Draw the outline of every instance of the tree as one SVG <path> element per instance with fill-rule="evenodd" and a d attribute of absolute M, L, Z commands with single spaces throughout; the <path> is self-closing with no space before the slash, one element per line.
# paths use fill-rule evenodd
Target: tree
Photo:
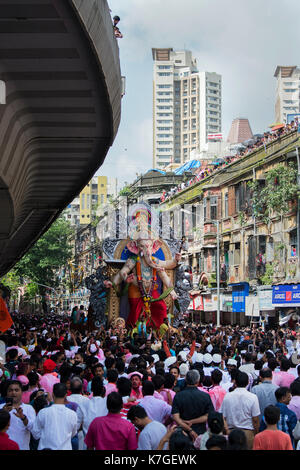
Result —
<path fill-rule="evenodd" d="M 252 192 L 252 198 L 253 212 L 254 216 L 262 219 L 266 223 L 268 223 L 273 212 L 282 216 L 288 212 L 289 208 L 289 202 L 296 198 L 300 192 L 297 183 L 297 170 L 292 162 L 287 165 L 281 164 L 268 171 L 264 187 L 259 187 L 258 181 L 249 182 L 248 184 Z"/>
<path fill-rule="evenodd" d="M 54 288 L 59 286 L 59 280 L 56 274 L 58 269 L 66 264 L 71 257 L 72 253 L 72 247 L 70 241 L 73 230 L 68 221 L 61 217 L 52 224 L 50 228 L 35 244 L 21 260 L 17 264 L 14 269 L 17 274 L 22 278 L 26 278 L 39 284 L 43 284 L 45 286 L 39 286 L 39 293 L 44 297 L 46 290 L 46 285 Z"/>

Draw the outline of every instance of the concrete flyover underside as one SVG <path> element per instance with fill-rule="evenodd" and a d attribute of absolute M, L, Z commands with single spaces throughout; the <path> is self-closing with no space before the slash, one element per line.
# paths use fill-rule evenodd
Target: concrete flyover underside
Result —
<path fill-rule="evenodd" d="M 117 133 L 121 111 L 121 78 L 118 47 L 113 31 L 107 0 L 0 0 L 0 79 L 6 83 L 6 105 L 0 105 L 0 276 L 6 273 L 47 229 L 64 208 L 74 199 L 101 165 Z"/>

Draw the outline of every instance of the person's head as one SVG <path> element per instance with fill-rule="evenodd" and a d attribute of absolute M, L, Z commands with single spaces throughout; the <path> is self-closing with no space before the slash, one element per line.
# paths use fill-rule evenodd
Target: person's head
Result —
<path fill-rule="evenodd" d="M 191 440 L 186 432 L 181 427 L 177 427 L 171 436 L 169 442 L 169 450 L 172 451 L 179 451 L 194 450 L 194 447 Z"/>
<path fill-rule="evenodd" d="M 114 357 L 107 357 L 105 360 L 105 365 L 106 369 L 110 369 L 115 368 L 116 361 Z"/>
<path fill-rule="evenodd" d="M 245 354 L 245 363 L 251 363 L 253 358 L 252 355 L 252 353 L 248 352 Z"/>
<path fill-rule="evenodd" d="M 200 375 L 198 371 L 199 370 L 194 369 L 189 371 L 188 372 L 185 379 L 188 386 L 198 386 L 200 379 Z"/>
<path fill-rule="evenodd" d="M 110 383 L 116 383 L 118 379 L 118 373 L 117 369 L 109 369 L 107 372 L 107 381 Z"/>
<path fill-rule="evenodd" d="M 105 397 L 106 390 L 103 384 L 103 380 L 99 376 L 95 376 L 92 380 L 91 386 L 91 390 L 93 394 L 94 398 L 96 396 L 101 397 Z"/>
<path fill-rule="evenodd" d="M 260 378 L 262 382 L 266 380 L 272 380 L 272 378 L 273 374 L 271 369 L 267 368 L 262 368 L 259 373 Z"/>
<path fill-rule="evenodd" d="M 211 374 L 211 378 L 213 386 L 214 385 L 219 385 L 222 380 L 223 375 L 221 371 L 218 369 L 214 369 Z"/>
<path fill-rule="evenodd" d="M 83 389 L 83 383 L 80 377 L 76 376 L 71 379 L 70 390 L 71 390 L 71 394 L 81 394 Z"/>
<path fill-rule="evenodd" d="M 164 379 L 164 388 L 172 390 L 175 384 L 175 376 L 171 373 L 166 373 Z"/>
<path fill-rule="evenodd" d="M 226 436 L 218 435 L 213 435 L 207 440 L 206 445 L 206 449 L 209 450 L 226 450 L 227 446 L 227 441 L 225 437 Z"/>
<path fill-rule="evenodd" d="M 130 379 L 132 384 L 132 388 L 135 390 L 136 390 L 140 387 L 142 382 L 141 381 L 141 377 L 137 374 L 133 374 L 135 375 L 132 375 Z"/>
<path fill-rule="evenodd" d="M 109 413 L 117 414 L 121 411 L 123 404 L 122 396 L 117 392 L 111 392 L 107 397 L 107 408 Z"/>
<path fill-rule="evenodd" d="M 120 377 L 117 381 L 117 385 L 118 391 L 122 397 L 125 397 L 130 396 L 132 389 L 132 384 L 130 380 L 128 378 L 124 377 Z"/>
<path fill-rule="evenodd" d="M 289 388 L 287 387 L 279 387 L 279 388 L 275 390 L 275 396 L 278 402 L 281 403 L 288 405 L 291 399 L 291 393 Z"/>
<path fill-rule="evenodd" d="M 39 375 L 34 371 L 32 371 L 28 373 L 27 377 L 29 382 L 28 385 L 31 387 L 37 386 L 39 381 Z"/>
<path fill-rule="evenodd" d="M 130 408 L 127 414 L 127 419 L 131 421 L 133 425 L 140 429 L 140 430 L 144 428 L 147 423 L 148 425 L 149 419 L 146 411 L 142 406 L 136 405 Z"/>
<path fill-rule="evenodd" d="M 53 387 L 53 394 L 54 400 L 57 399 L 63 399 L 66 397 L 67 393 L 67 388 L 65 384 L 63 383 L 55 383 Z"/>
<path fill-rule="evenodd" d="M 165 381 L 165 378 L 159 375 L 156 375 L 152 377 L 152 382 L 154 386 L 155 390 L 159 392 L 163 390 Z"/>
<path fill-rule="evenodd" d="M 243 430 L 237 429 L 233 429 L 230 433 L 228 437 L 228 450 L 246 450 L 248 449 L 247 444 L 247 439 L 245 434 Z"/>
<path fill-rule="evenodd" d="M 249 380 L 248 374 L 244 372 L 238 371 L 235 377 L 236 386 L 240 388 L 244 388 L 248 386 Z"/>
<path fill-rule="evenodd" d="M 155 389 L 154 384 L 150 381 L 146 381 L 144 382 L 143 383 L 142 390 L 143 396 L 150 396 L 154 394 Z"/>
<path fill-rule="evenodd" d="M 215 411 L 211 411 L 208 415 L 208 419 L 207 423 L 210 430 L 213 434 L 219 434 L 223 431 L 224 427 L 224 422 L 223 415 L 220 413 Z"/>
<path fill-rule="evenodd" d="M 16 380 L 10 380 L 7 385 L 6 397 L 8 398 L 12 398 L 13 400 L 13 405 L 17 405 L 21 403 L 22 399 L 22 385 L 20 381 Z"/>
<path fill-rule="evenodd" d="M 10 425 L 10 413 L 7 411 L 3 409 L 0 409 L 0 432 L 6 432 L 8 429 Z"/>
<path fill-rule="evenodd" d="M 267 425 L 276 425 L 280 418 L 280 409 L 276 406 L 272 405 L 268 405 L 264 410 L 264 415 L 265 421 Z"/>
<path fill-rule="evenodd" d="M 281 361 L 280 365 L 280 369 L 281 371 L 285 371 L 285 372 L 289 370 L 291 366 L 291 364 L 290 360 L 286 358 L 282 358 Z"/>
<path fill-rule="evenodd" d="M 77 352 L 74 357 L 74 361 L 75 365 L 82 364 L 84 361 L 84 357 L 83 353 L 79 352 Z"/>
<path fill-rule="evenodd" d="M 104 374 L 104 368 L 102 364 L 100 363 L 96 364 L 93 368 L 93 375 L 96 377 L 97 376 L 101 378 L 103 378 Z"/>
<path fill-rule="evenodd" d="M 300 396 L 300 382 L 299 378 L 297 379 L 295 379 L 290 385 L 290 391 L 292 396 Z"/>
<path fill-rule="evenodd" d="M 18 350 L 15 348 L 8 350 L 6 354 L 7 363 L 8 362 L 16 361 L 18 358 Z"/>
<path fill-rule="evenodd" d="M 279 364 L 278 363 L 275 357 L 273 356 L 268 359 L 268 368 L 272 370 L 273 371 L 277 368 Z"/>

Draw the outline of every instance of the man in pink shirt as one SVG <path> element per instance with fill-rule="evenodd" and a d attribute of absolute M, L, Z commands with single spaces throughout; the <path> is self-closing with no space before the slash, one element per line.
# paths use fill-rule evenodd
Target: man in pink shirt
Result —
<path fill-rule="evenodd" d="M 58 378 L 57 373 L 53 371 L 56 367 L 56 363 L 50 359 L 48 359 L 44 362 L 43 367 L 43 371 L 44 373 L 39 382 L 40 384 L 40 388 L 42 388 L 48 393 L 52 394 L 54 384 L 59 383 L 60 379 Z"/>
<path fill-rule="evenodd" d="M 291 383 L 295 380 L 295 376 L 287 371 L 291 368 L 291 364 L 290 360 L 285 357 L 281 359 L 280 370 L 279 372 L 273 374 L 273 378 L 272 383 L 280 387 L 285 387 L 289 388 Z"/>
<path fill-rule="evenodd" d="M 220 386 L 220 381 L 221 383 L 223 375 L 222 372 L 218 369 L 212 370 L 211 377 L 213 387 L 209 389 L 209 394 L 215 409 L 218 412 L 220 409 L 224 398 L 227 392 L 225 391 L 223 387 Z"/>
<path fill-rule="evenodd" d="M 107 406 L 108 412 L 107 416 L 96 418 L 90 424 L 85 440 L 88 450 L 137 450 L 137 440 L 135 427 L 120 414 L 123 404 L 122 398 L 120 394 L 116 392 L 111 392 L 107 398 Z"/>
<path fill-rule="evenodd" d="M 107 379 L 108 383 L 109 384 L 105 385 L 106 392 L 105 396 L 107 396 L 112 392 L 118 392 L 117 385 L 116 385 L 118 378 L 118 373 L 117 369 L 109 369 L 107 372 Z"/>

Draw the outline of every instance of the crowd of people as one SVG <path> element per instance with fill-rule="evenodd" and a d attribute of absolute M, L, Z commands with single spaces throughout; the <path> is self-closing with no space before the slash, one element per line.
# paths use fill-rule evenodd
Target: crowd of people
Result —
<path fill-rule="evenodd" d="M 189 180 L 171 188 L 170 191 L 163 191 L 161 198 L 161 203 L 171 198 L 176 194 L 206 178 L 212 174 L 226 167 L 230 164 L 256 151 L 260 148 L 265 147 L 270 143 L 298 129 L 298 121 L 297 119 L 288 124 L 283 125 L 273 132 L 265 132 L 264 134 L 253 139 L 245 146 L 241 145 L 239 150 L 234 155 L 221 158 L 204 168 L 200 167 L 200 169 L 195 170 L 195 175 Z"/>
<path fill-rule="evenodd" d="M 167 450 L 173 452 L 184 450 L 192 451 L 205 450 L 300 450 L 299 420 L 300 416 L 300 333 L 286 327 L 267 331 L 253 327 L 201 325 L 182 322 L 175 329 L 166 320 L 160 330 L 135 333 L 126 330 L 121 324 L 107 329 L 103 327 L 91 331 L 75 329 L 68 315 L 42 314 L 30 315 L 12 312 L 13 325 L 0 336 L 0 352 L 0 450 Z"/>

